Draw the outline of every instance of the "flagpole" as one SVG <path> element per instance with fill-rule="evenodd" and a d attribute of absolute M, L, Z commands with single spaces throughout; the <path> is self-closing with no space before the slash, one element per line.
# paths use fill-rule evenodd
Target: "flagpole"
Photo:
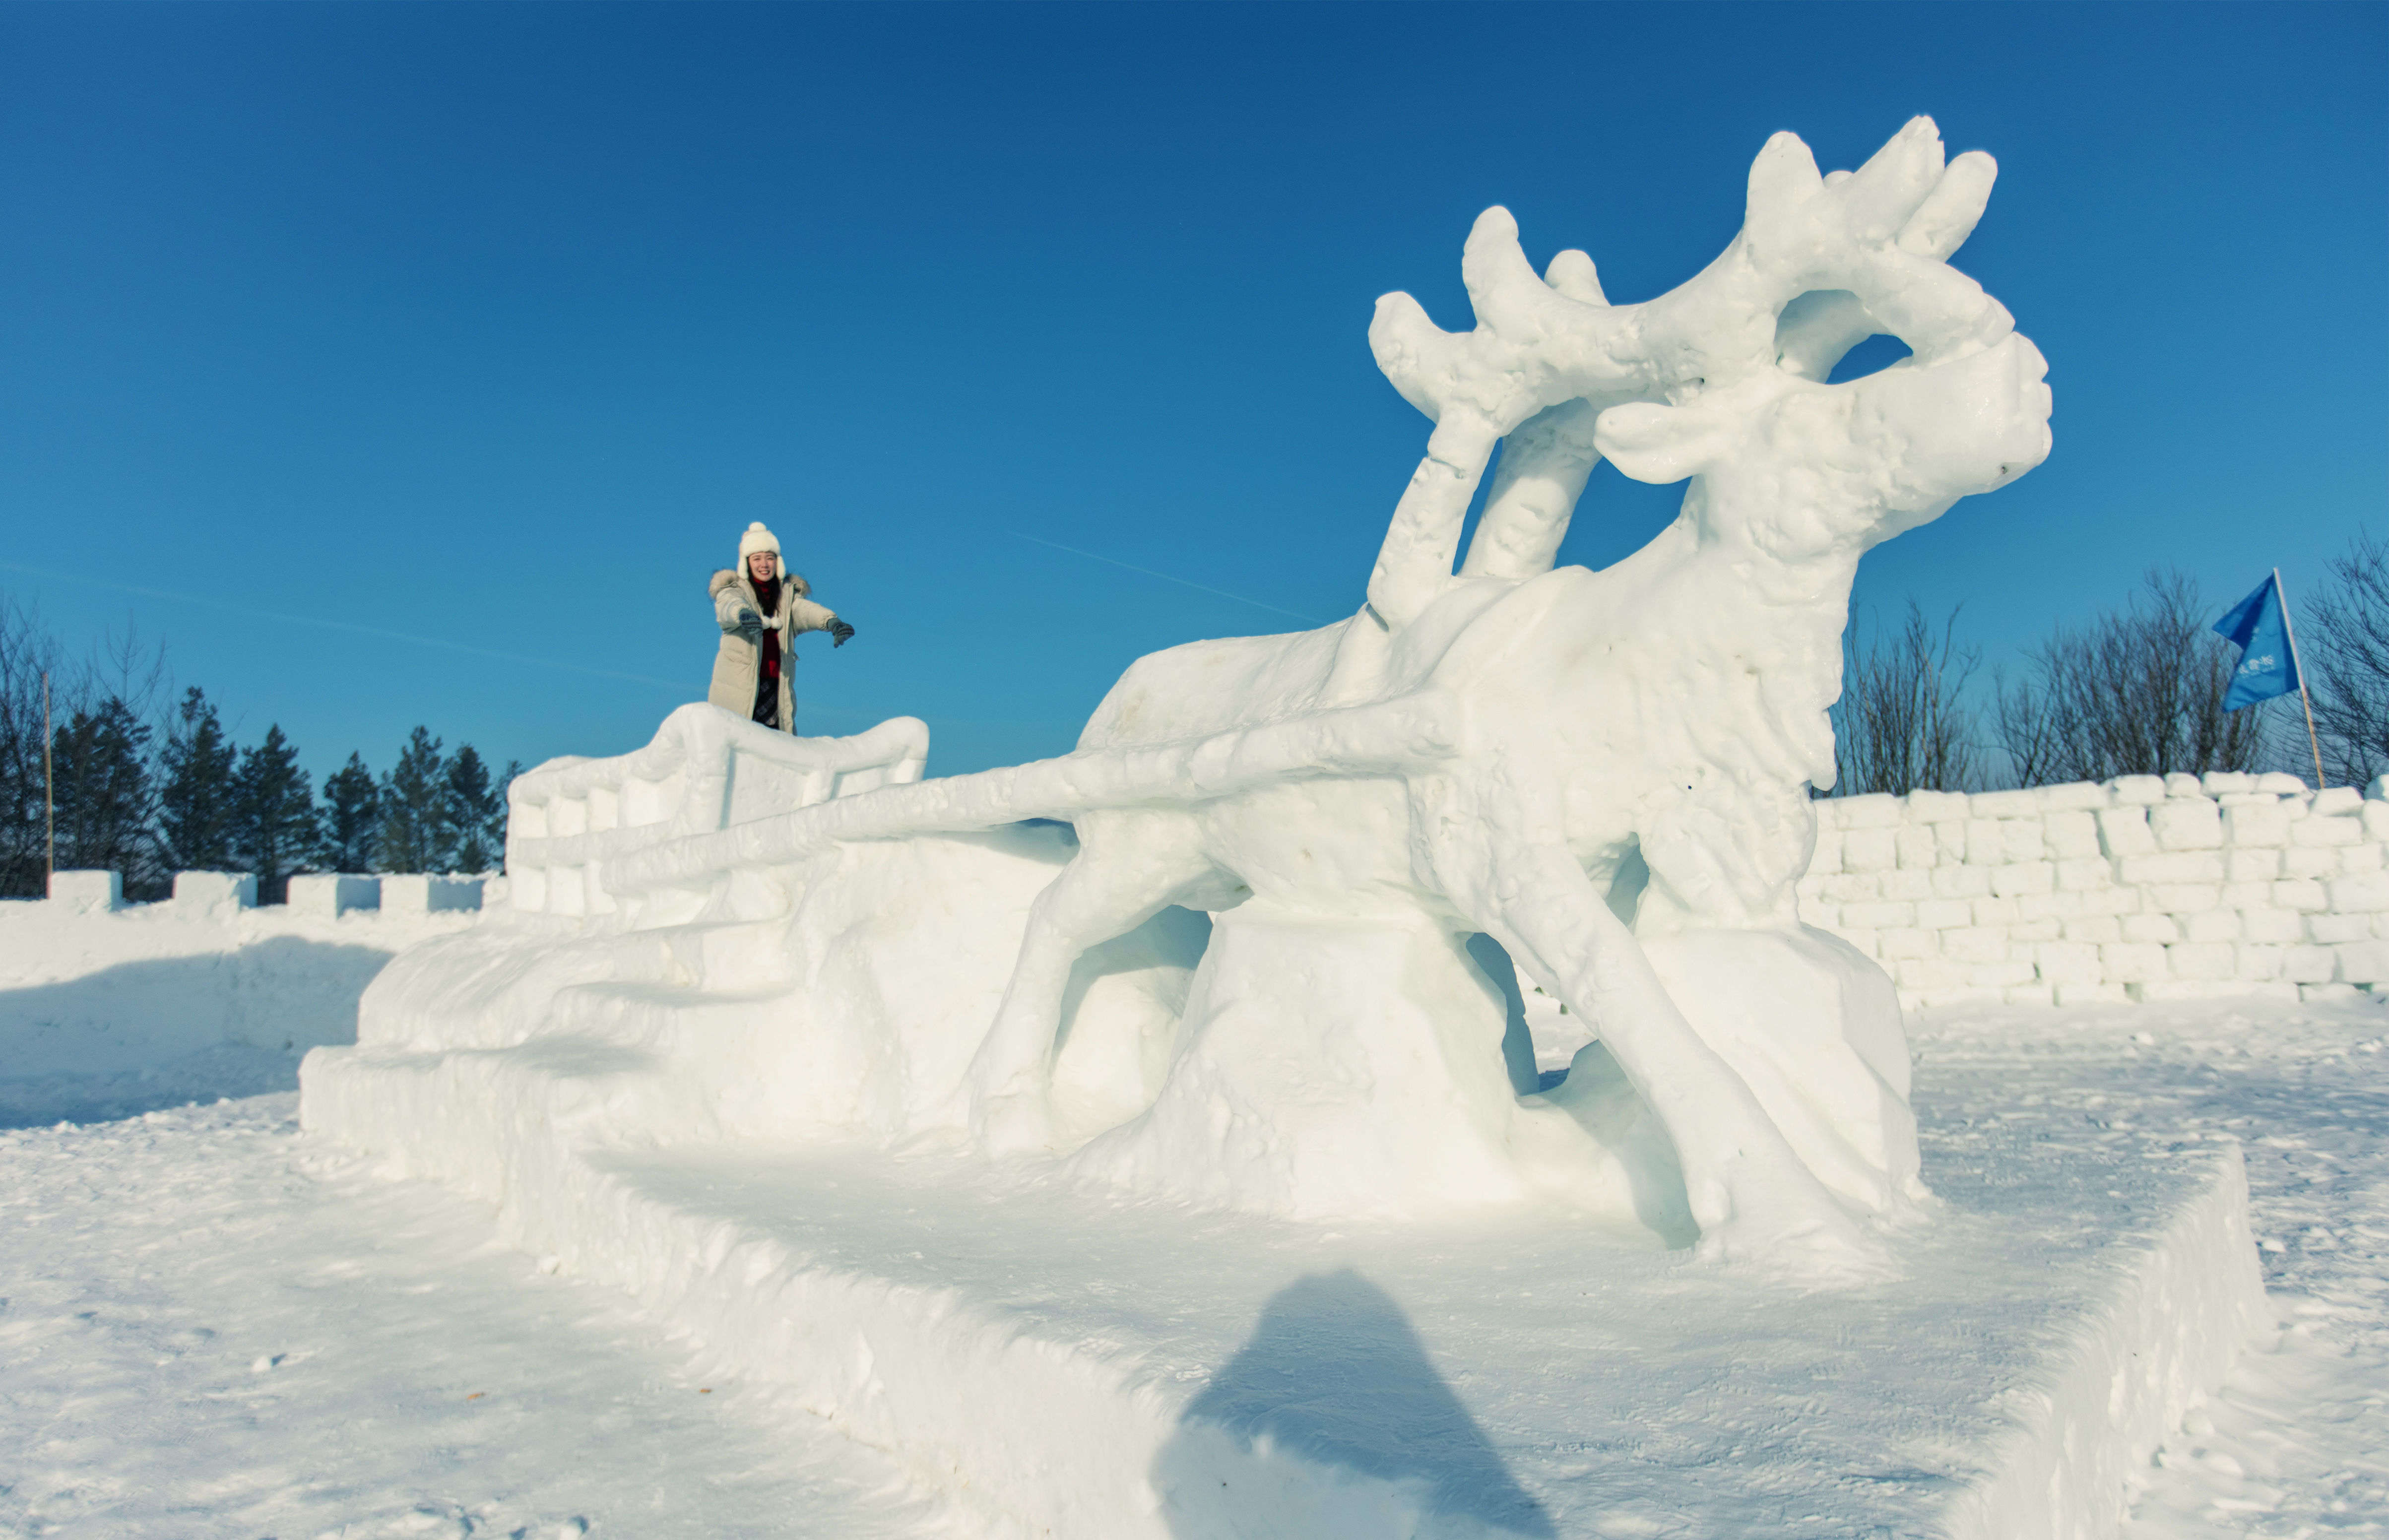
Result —
<path fill-rule="evenodd" d="M 2277 599 L 2280 605 L 2284 628 L 2292 655 L 2293 668 L 2296 672 L 2317 773 L 2317 789 L 2325 789 L 2326 782 L 2302 662 L 2298 656 L 2293 626 L 2279 570 L 2276 566 L 2272 573 Z"/>
<path fill-rule="evenodd" d="M 49 897 L 55 875 L 55 808 L 52 744 L 50 673 L 45 670 L 43 675 L 45 804 L 45 897 Z"/>

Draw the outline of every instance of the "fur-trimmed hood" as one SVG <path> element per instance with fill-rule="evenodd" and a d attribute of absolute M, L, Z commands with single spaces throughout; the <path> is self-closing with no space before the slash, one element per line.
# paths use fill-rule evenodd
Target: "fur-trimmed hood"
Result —
<path fill-rule="evenodd" d="M 709 585 L 709 594 L 718 601 L 726 591 L 734 586 L 742 586 L 749 599 L 754 596 L 753 581 L 735 568 L 715 570 Z M 798 598 L 811 598 L 810 585 L 801 574 L 782 570 L 781 579 L 784 597 L 791 592 Z"/>

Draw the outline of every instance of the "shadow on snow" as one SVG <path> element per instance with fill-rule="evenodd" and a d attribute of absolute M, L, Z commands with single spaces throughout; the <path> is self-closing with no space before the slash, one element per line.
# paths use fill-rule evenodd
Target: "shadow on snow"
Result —
<path fill-rule="evenodd" d="M 1151 1477 L 1176 1540 L 1217 1540 L 1220 1537 L 1382 1535 L 1551 1537 L 1556 1533 L 1546 1509 L 1514 1480 L 1494 1447 L 1436 1368 L 1400 1308 L 1386 1292 L 1349 1268 L 1298 1279 L 1270 1299 L 1249 1340 L 1186 1409 L 1179 1430 L 1156 1457 Z"/>

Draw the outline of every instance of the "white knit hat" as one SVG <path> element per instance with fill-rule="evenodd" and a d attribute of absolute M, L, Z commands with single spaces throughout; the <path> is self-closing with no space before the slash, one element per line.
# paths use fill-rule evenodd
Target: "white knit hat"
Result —
<path fill-rule="evenodd" d="M 785 566 L 777 537 L 760 522 L 751 522 L 742 536 L 739 544 L 739 570 L 744 574 L 749 557 L 759 551 L 771 551 L 779 561 L 777 565 Z"/>

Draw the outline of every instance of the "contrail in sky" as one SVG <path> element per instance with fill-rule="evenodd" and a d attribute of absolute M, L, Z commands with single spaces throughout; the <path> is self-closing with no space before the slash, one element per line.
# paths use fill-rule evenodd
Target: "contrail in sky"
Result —
<path fill-rule="evenodd" d="M 1253 599 L 1102 555 L 1016 531 L 1009 531 L 1015 538 L 1175 583 L 1210 594 L 1317 625 L 1328 624 L 1322 619 Z"/>
<path fill-rule="evenodd" d="M 67 575 L 8 563 L 0 563 L 0 570 L 21 573 L 57 582 L 198 605 L 258 619 L 300 625 L 432 648 L 492 659 L 660 687 L 677 692 L 685 689 L 685 681 L 674 681 L 477 647 L 450 641 L 335 620 L 262 610 L 195 595 Z"/>

